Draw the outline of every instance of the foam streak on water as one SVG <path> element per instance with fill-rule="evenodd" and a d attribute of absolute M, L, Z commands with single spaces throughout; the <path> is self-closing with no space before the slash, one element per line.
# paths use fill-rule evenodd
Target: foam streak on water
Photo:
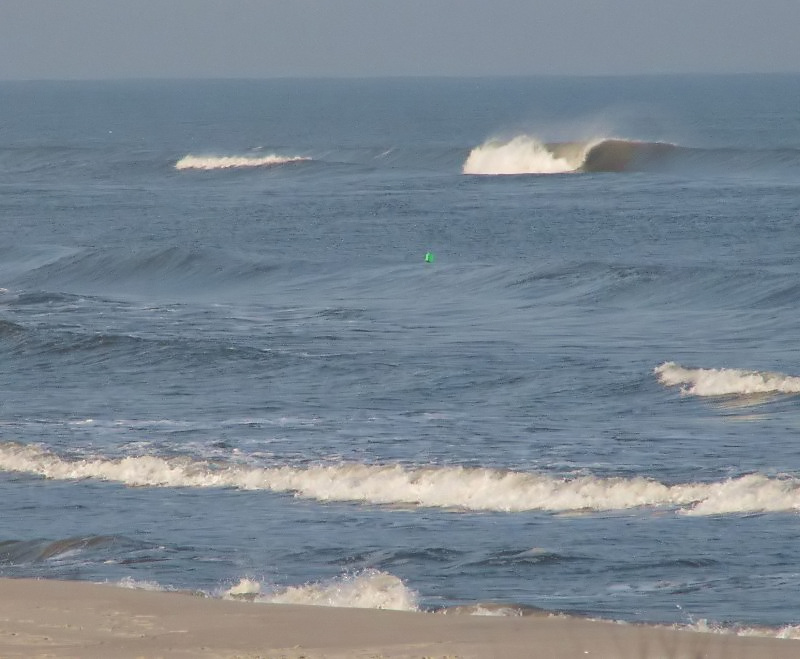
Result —
<path fill-rule="evenodd" d="M 180 170 L 210 170 L 244 168 L 277 166 L 289 163 L 309 160 L 310 158 L 299 156 L 286 156 L 275 154 L 260 156 L 237 155 L 233 156 L 205 156 L 188 154 L 175 163 L 175 169 Z"/>
<path fill-rule="evenodd" d="M 582 476 L 566 479 L 547 475 L 482 468 L 442 467 L 415 467 L 345 463 L 301 468 L 286 466 L 261 468 L 232 464 L 212 464 L 187 458 L 165 458 L 153 456 L 135 456 L 118 459 L 100 458 L 68 460 L 34 447 L 6 444 L 0 447 L 0 468 L 7 471 L 25 472 L 59 480 L 90 478 L 118 482 L 131 486 L 209 488 L 230 488 L 292 493 L 296 496 L 324 501 L 352 501 L 375 505 L 407 505 L 476 511 L 520 512 L 537 510 L 558 512 L 615 510 L 645 507 L 678 507 L 684 514 L 701 515 L 771 511 L 794 511 L 800 508 L 800 480 L 793 478 L 771 478 L 757 474 L 707 483 L 688 483 L 669 485 L 645 478 L 605 478 Z"/>

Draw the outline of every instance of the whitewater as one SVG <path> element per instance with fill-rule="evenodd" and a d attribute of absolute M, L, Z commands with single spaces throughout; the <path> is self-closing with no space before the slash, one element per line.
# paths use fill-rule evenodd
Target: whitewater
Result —
<path fill-rule="evenodd" d="M 310 160 L 310 158 L 302 156 L 285 156 L 277 154 L 259 155 L 250 155 L 206 156 L 188 154 L 176 162 L 174 166 L 176 170 L 204 170 L 229 169 L 276 166 Z"/>
<path fill-rule="evenodd" d="M 102 458 L 66 460 L 31 446 L 0 445 L 0 469 L 24 472 L 59 480 L 93 478 L 115 481 L 131 486 L 209 488 L 227 487 L 248 490 L 283 492 L 320 501 L 352 501 L 378 505 L 410 505 L 458 510 L 513 512 L 536 510 L 553 511 L 601 511 L 656 506 L 675 507 L 684 514 L 703 515 L 797 510 L 800 506 L 800 480 L 793 478 L 770 478 L 756 473 L 713 483 L 690 483 L 669 485 L 642 478 L 602 478 L 579 476 L 567 479 L 519 472 L 457 467 L 406 467 L 398 465 L 337 464 L 298 468 L 286 466 L 267 468 L 216 464 L 184 458 L 167 459 L 151 456 L 133 456 L 112 460 Z"/>
<path fill-rule="evenodd" d="M 714 396 L 764 394 L 800 394 L 800 377 L 778 373 L 751 371 L 733 368 L 687 368 L 673 362 L 666 362 L 653 369 L 659 380 L 666 386 L 680 386 L 683 394 L 701 396 Z"/>
<path fill-rule="evenodd" d="M 650 142 L 619 138 L 596 138 L 584 141 L 557 143 L 545 143 L 533 136 L 524 134 L 515 136 L 509 140 L 491 139 L 472 149 L 462 167 L 463 173 L 473 175 L 511 175 L 633 171 L 651 168 L 668 163 L 679 151 L 678 145 L 664 142 Z"/>

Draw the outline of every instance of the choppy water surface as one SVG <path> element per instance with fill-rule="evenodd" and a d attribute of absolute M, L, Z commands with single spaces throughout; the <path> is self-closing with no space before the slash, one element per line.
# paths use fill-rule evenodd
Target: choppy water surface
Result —
<path fill-rule="evenodd" d="M 791 629 L 800 616 L 797 557 L 800 475 L 797 340 L 800 267 L 800 78 L 715 78 L 77 83 L 3 83 L 0 87 L 0 487 L 0 575 L 92 580 L 276 601 L 412 608 L 498 603 L 622 619 Z"/>

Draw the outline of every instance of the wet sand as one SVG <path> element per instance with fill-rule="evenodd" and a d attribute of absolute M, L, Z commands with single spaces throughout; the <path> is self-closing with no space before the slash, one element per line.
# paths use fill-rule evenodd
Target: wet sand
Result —
<path fill-rule="evenodd" d="M 0 579 L 0 657 L 78 657 L 82 659 L 144 657 L 182 658 L 214 657 L 310 659 L 327 658 L 492 658 L 513 659 L 520 658 L 697 659 L 764 658 L 779 659 L 800 657 L 800 641 L 684 631 L 638 625 L 627 625 L 562 616 L 487 617 L 462 614 L 421 613 L 225 601 L 181 593 L 155 592 L 79 582 Z"/>

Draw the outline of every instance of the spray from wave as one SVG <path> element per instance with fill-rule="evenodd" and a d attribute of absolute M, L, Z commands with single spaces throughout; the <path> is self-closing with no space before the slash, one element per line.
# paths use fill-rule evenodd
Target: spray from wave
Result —
<path fill-rule="evenodd" d="M 647 507 L 672 507 L 687 515 L 707 515 L 800 510 L 800 479 L 786 477 L 772 478 L 757 473 L 715 482 L 666 484 L 643 477 L 632 478 L 583 476 L 570 478 L 486 468 L 444 467 L 412 467 L 347 463 L 302 467 L 257 467 L 228 463 L 213 463 L 185 458 L 141 456 L 112 459 L 100 457 L 68 460 L 34 446 L 0 443 L 0 470 L 34 474 L 57 480 L 94 479 L 117 482 L 132 486 L 163 487 L 228 488 L 269 491 L 322 501 L 358 502 L 373 505 L 430 507 L 450 510 L 516 512 L 539 510 L 552 512 L 617 510 Z"/>
<path fill-rule="evenodd" d="M 793 394 L 800 393 L 800 377 L 785 375 L 780 373 L 752 371 L 725 368 L 717 369 L 687 368 L 673 362 L 665 362 L 654 369 L 657 379 L 666 386 L 680 386 L 682 394 L 706 397 L 736 395 L 769 394 Z"/>
<path fill-rule="evenodd" d="M 493 139 L 473 149 L 464 163 L 462 170 L 464 174 L 483 175 L 549 174 L 577 172 L 619 172 L 633 169 L 663 158 L 667 154 L 676 149 L 675 145 L 661 142 L 648 142 L 610 138 L 600 138 L 579 142 L 545 143 L 529 135 L 520 135 L 506 141 Z"/>
<path fill-rule="evenodd" d="M 289 163 L 312 160 L 310 158 L 301 156 L 286 156 L 275 154 L 260 156 L 198 156 L 189 154 L 177 161 L 174 167 L 178 170 L 187 170 L 191 169 L 200 170 L 234 169 L 243 168 L 268 167 L 283 165 Z"/>
<path fill-rule="evenodd" d="M 580 165 L 580 161 L 558 156 L 547 148 L 545 144 L 530 136 L 522 135 L 507 141 L 490 140 L 472 150 L 463 166 L 463 173 L 479 175 L 504 175 L 562 173 L 575 171 Z"/>

